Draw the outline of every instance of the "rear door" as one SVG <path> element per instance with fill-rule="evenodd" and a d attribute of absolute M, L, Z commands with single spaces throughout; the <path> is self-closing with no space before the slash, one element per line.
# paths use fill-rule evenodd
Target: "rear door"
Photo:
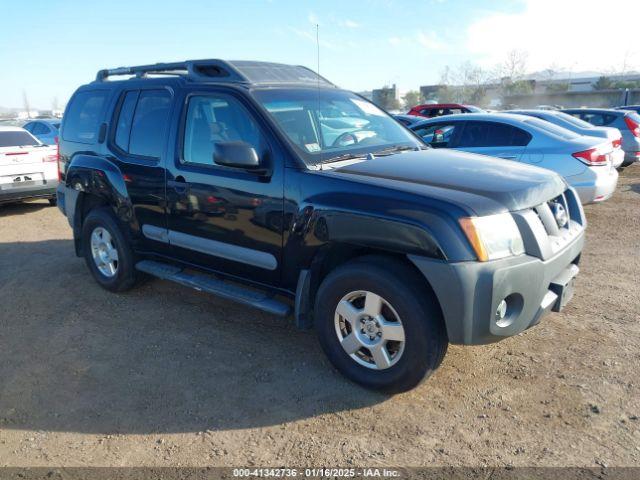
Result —
<path fill-rule="evenodd" d="M 464 127 L 451 146 L 456 149 L 500 158 L 508 160 L 520 161 L 528 143 L 531 139 L 531 135 L 524 130 L 508 124 L 504 123 L 489 121 L 472 120 L 464 122 Z"/>
<path fill-rule="evenodd" d="M 169 148 L 167 139 L 174 92 L 168 88 L 154 86 L 146 88 L 128 89 L 121 92 L 118 98 L 111 121 L 111 129 L 107 143 L 109 152 L 107 159 L 115 163 L 122 173 L 128 196 L 133 208 L 134 218 L 131 227 L 138 237 L 141 246 L 151 248 L 162 253 L 169 253 L 167 246 L 160 242 L 156 242 L 142 235 L 141 228 L 145 225 L 166 229 L 165 177 L 165 165 L 167 157 L 174 150 Z"/>

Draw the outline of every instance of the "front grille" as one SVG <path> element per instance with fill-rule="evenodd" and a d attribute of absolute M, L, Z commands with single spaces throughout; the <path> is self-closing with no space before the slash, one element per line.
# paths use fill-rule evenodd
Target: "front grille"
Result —
<path fill-rule="evenodd" d="M 532 209 L 540 220 L 549 236 L 556 236 L 560 235 L 563 229 L 568 230 L 571 224 L 571 215 L 569 205 L 565 193 L 559 196 Z"/>
<path fill-rule="evenodd" d="M 544 259 L 552 257 L 575 239 L 584 228 L 585 224 L 584 214 L 577 194 L 572 189 L 568 189 L 560 195 L 528 210 L 514 213 L 514 217 L 520 228 L 527 253 L 534 256 Z"/>

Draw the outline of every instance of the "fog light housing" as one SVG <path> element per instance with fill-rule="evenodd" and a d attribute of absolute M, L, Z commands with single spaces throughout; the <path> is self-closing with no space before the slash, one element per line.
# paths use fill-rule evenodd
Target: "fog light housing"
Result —
<path fill-rule="evenodd" d="M 498 305 L 497 310 L 496 308 L 495 316 L 496 322 L 498 322 L 503 321 L 507 314 L 507 307 L 508 307 L 507 303 L 505 299 L 503 299 Z"/>
<path fill-rule="evenodd" d="M 513 323 L 519 316 L 522 311 L 524 303 L 523 297 L 518 293 L 511 293 L 499 302 L 494 313 L 494 321 L 496 326 L 500 328 L 505 328 L 511 326 Z"/>

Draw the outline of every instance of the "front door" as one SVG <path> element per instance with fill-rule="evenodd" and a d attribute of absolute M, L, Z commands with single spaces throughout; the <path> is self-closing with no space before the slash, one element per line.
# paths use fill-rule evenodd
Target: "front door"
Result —
<path fill-rule="evenodd" d="M 183 261 L 267 285 L 277 285 L 280 277 L 283 221 L 283 163 L 267 136 L 258 116 L 246 99 L 233 91 L 211 89 L 193 91 L 185 96 L 177 134 L 177 146 L 173 161 L 167 164 L 168 240 L 172 247 L 173 254 Z M 262 167 L 259 172 L 214 164 L 214 150 L 218 142 L 244 142 L 255 148 Z"/>

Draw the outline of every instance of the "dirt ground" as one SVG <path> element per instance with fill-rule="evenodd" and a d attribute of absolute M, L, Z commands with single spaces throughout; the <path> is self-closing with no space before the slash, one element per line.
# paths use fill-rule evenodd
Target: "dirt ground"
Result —
<path fill-rule="evenodd" d="M 74 256 L 70 229 L 60 212 L 43 201 L 0 207 L 0 466 L 343 466 L 413 466 L 436 465 L 496 466 L 640 466 L 640 168 L 640 164 L 622 173 L 617 192 L 612 200 L 586 208 L 589 228 L 575 297 L 563 313 L 549 315 L 536 328 L 497 344 L 480 347 L 451 347 L 443 365 L 430 380 L 411 392 L 391 397 L 366 391 L 339 376 L 323 355 L 312 332 L 301 333 L 282 319 L 162 281 L 152 281 L 128 293 L 115 295 L 96 286 L 82 260 Z"/>

